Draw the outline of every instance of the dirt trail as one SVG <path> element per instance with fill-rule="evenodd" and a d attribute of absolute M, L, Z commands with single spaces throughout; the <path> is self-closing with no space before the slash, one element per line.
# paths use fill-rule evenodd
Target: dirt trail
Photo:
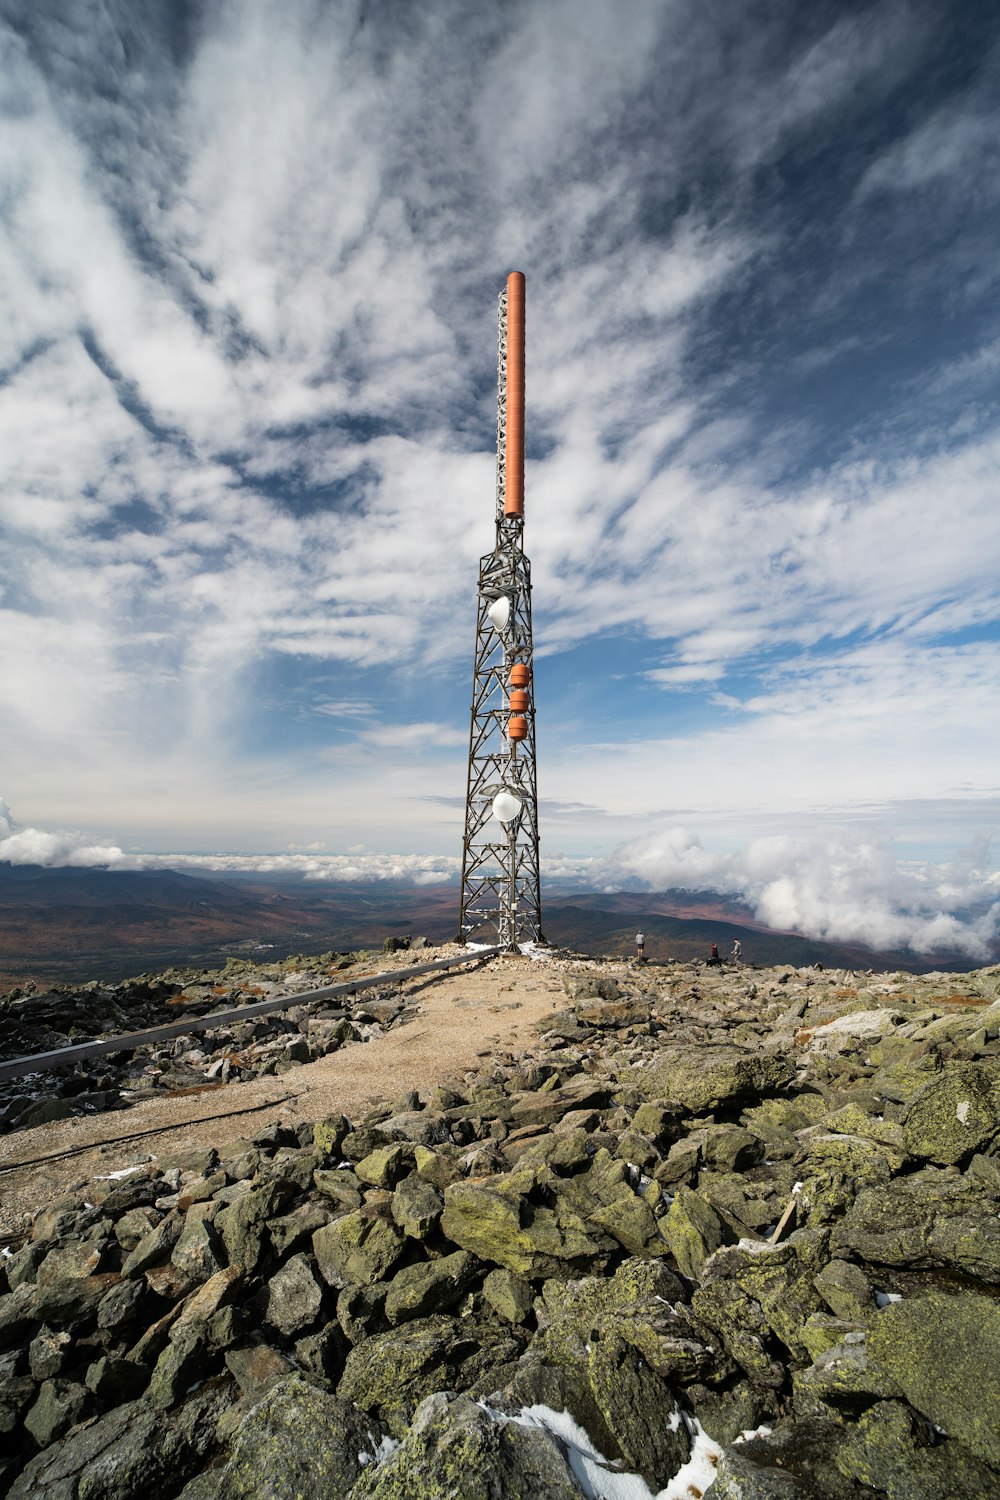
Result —
<path fill-rule="evenodd" d="M 0 1233 L 8 1235 L 24 1227 L 28 1215 L 75 1184 L 119 1170 L 150 1154 L 163 1155 L 255 1133 L 269 1124 L 317 1120 L 338 1111 L 354 1119 L 372 1105 L 417 1089 L 424 1098 L 436 1085 L 460 1078 L 496 1051 L 520 1051 L 536 1037 L 531 1024 L 565 1002 L 560 964 L 507 956 L 489 961 L 483 968 L 402 982 L 403 993 L 416 997 L 416 1017 L 368 1043 L 352 1045 L 288 1072 L 193 1095 L 164 1095 L 123 1110 L 62 1120 L 0 1138 Z M 53 1161 L 38 1160 L 71 1149 L 76 1153 Z M 135 1140 L 140 1131 L 156 1131 Z"/>

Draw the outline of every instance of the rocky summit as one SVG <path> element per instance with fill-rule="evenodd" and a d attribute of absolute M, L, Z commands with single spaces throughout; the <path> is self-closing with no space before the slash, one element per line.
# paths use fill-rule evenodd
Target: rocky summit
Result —
<path fill-rule="evenodd" d="M 557 955 L 542 960 L 565 994 L 517 1055 L 493 1052 L 476 1073 L 389 1101 L 354 1120 L 340 1114 L 172 1153 L 166 1150 L 36 1207 L 30 1230 L 7 1246 L 0 1264 L 0 1487 L 15 1500 L 251 1500 L 483 1500 L 545 1500 L 670 1490 L 710 1500 L 986 1500 L 1000 1489 L 1000 968 L 953 976 L 608 964 Z M 324 1019 L 341 1047 L 362 1045 L 358 1012 Z"/>

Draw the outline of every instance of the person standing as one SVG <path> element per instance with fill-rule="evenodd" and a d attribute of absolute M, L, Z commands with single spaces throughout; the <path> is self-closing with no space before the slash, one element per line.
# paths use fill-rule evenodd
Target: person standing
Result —
<path fill-rule="evenodd" d="M 643 931 L 638 931 L 635 938 L 636 952 L 637 960 L 641 961 L 644 957 L 644 953 L 645 937 Z"/>
<path fill-rule="evenodd" d="M 741 958 L 741 943 L 739 939 L 734 939 L 732 957 L 735 964 L 739 965 Z"/>

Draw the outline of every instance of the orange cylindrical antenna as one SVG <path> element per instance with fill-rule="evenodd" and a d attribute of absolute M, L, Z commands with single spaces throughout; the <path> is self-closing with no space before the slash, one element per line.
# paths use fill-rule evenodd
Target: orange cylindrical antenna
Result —
<path fill-rule="evenodd" d="M 525 353 L 525 275 L 519 272 L 511 272 L 507 282 L 507 354 L 506 377 L 506 456 L 505 460 L 504 513 L 506 517 L 523 517 L 524 482 Z"/>

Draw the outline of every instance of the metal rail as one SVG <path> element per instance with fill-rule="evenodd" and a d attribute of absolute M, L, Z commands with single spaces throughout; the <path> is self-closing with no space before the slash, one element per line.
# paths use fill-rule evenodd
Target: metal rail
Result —
<path fill-rule="evenodd" d="M 362 990 L 489 958 L 504 951 L 499 945 L 419 965 L 355 979 L 319 989 L 279 997 L 201 1016 L 185 1018 L 159 1026 L 11 1059 L 0 1061 L 0 1082 L 26 1074 L 59 1068 L 106 1053 L 131 1051 L 158 1039 L 211 1030 L 231 1023 Z"/>

